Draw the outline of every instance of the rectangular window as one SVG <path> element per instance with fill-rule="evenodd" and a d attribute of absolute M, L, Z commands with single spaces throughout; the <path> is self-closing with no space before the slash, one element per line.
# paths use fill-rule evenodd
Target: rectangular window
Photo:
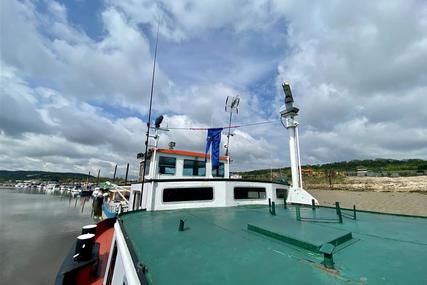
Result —
<path fill-rule="evenodd" d="M 234 190 L 234 199 L 238 200 L 243 199 L 265 199 L 266 197 L 266 189 L 261 187 L 235 187 Z"/>
<path fill-rule="evenodd" d="M 215 169 L 213 167 L 212 170 L 212 176 L 215 177 L 224 177 L 224 163 L 221 163 L 220 161 L 219 167 Z"/>
<path fill-rule="evenodd" d="M 135 210 L 136 210 L 141 206 L 145 207 L 145 205 L 141 205 L 141 197 L 142 199 L 141 191 L 134 191 L 133 196 L 133 200 L 132 209 Z"/>
<path fill-rule="evenodd" d="M 279 199 L 286 199 L 287 197 L 287 189 L 279 188 L 278 188 L 276 190 L 276 198 Z"/>
<path fill-rule="evenodd" d="M 172 157 L 159 156 L 159 174 L 174 175 L 175 175 L 176 163 L 176 158 Z"/>
<path fill-rule="evenodd" d="M 184 166 L 183 175 L 186 176 L 205 176 L 206 174 L 206 162 L 204 161 L 194 160 L 190 160 L 184 159 Z"/>
<path fill-rule="evenodd" d="M 163 202 L 172 202 L 193 201 L 200 201 L 213 200 L 213 187 L 198 187 L 196 188 L 167 188 L 163 190 Z"/>

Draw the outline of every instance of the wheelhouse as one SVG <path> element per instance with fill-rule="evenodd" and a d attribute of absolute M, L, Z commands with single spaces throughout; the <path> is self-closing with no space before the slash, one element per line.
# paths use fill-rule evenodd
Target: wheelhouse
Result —
<path fill-rule="evenodd" d="M 158 148 L 159 149 L 152 149 L 147 153 L 147 158 L 141 153 L 137 156 L 140 161 L 139 181 L 142 180 L 144 169 L 144 165 L 146 162 L 145 173 L 145 179 L 172 179 L 223 178 L 229 178 L 229 159 L 225 156 L 221 156 L 219 167 L 213 167 L 210 158 L 210 156 L 203 153 L 190 151 Z"/>
<path fill-rule="evenodd" d="M 278 204 L 284 204 L 288 196 L 288 185 L 270 182 L 239 179 L 231 179 L 229 172 L 229 158 L 221 155 L 219 167 L 213 167 L 209 156 L 199 152 L 158 148 L 160 149 L 151 149 L 146 158 L 142 154 L 138 155 L 140 162 L 140 181 L 144 172 L 144 166 L 146 162 L 144 186 L 139 183 L 132 185 L 129 206 L 130 210 L 142 209 L 150 211 L 161 210 L 168 210 L 188 208 L 217 207 L 224 207 L 257 204 L 267 204 L 272 201 Z"/>

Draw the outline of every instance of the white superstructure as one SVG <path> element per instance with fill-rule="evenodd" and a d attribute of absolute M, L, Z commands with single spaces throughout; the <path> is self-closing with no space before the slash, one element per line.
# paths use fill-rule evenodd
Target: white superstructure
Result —
<path fill-rule="evenodd" d="M 288 195 L 288 186 L 280 183 L 229 178 L 229 159 L 224 156 L 220 157 L 220 165 L 218 169 L 213 169 L 209 159 L 205 163 L 205 154 L 197 152 L 179 150 L 163 149 L 158 148 L 149 152 L 146 159 L 140 154 L 141 162 L 140 166 L 142 175 L 143 164 L 147 163 L 144 189 L 141 196 L 141 183 L 132 184 L 129 202 L 129 210 L 144 209 L 148 211 L 165 210 L 188 208 L 217 207 L 224 207 L 253 204 L 268 204 L 269 200 L 278 204 L 283 204 L 287 196 L 287 203 L 311 204 L 313 197 L 303 189 L 298 189 L 298 194 Z"/>

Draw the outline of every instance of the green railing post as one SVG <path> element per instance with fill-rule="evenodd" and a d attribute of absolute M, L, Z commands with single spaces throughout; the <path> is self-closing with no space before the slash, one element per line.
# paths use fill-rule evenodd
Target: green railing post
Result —
<path fill-rule="evenodd" d="M 313 199 L 311 200 L 312 204 L 312 210 L 315 210 L 316 209 L 315 200 Z"/>
<path fill-rule="evenodd" d="M 271 213 L 272 215 L 276 215 L 275 208 L 275 203 L 273 200 L 271 207 Z"/>
<path fill-rule="evenodd" d="M 341 210 L 339 203 L 339 202 L 334 203 L 336 204 L 336 211 L 338 216 L 339 222 L 339 223 L 343 223 L 342 215 Z"/>
<path fill-rule="evenodd" d="M 179 224 L 179 231 L 184 231 L 184 220 L 180 219 Z"/>
<path fill-rule="evenodd" d="M 355 221 L 356 219 L 356 207 L 357 206 L 353 205 L 353 217 Z"/>
<path fill-rule="evenodd" d="M 299 205 L 296 205 L 296 217 L 297 221 L 301 221 L 301 216 L 300 209 Z"/>
<path fill-rule="evenodd" d="M 271 208 L 271 198 L 268 198 L 269 208 L 270 210 Z"/>

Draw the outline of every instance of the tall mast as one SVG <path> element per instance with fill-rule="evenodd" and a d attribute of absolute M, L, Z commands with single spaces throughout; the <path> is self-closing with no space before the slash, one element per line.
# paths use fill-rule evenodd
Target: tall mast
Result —
<path fill-rule="evenodd" d="M 152 103 L 154 87 L 155 72 L 156 66 L 157 50 L 158 46 L 159 26 L 158 24 L 157 29 L 156 42 L 153 63 L 152 77 L 151 84 L 150 98 L 149 107 L 149 113 L 147 125 L 146 139 L 145 143 L 144 162 L 142 177 L 141 190 L 140 203 L 140 207 L 142 204 L 142 199 L 143 191 L 145 180 L 145 173 L 147 165 L 148 143 L 150 135 L 151 119 Z"/>
<path fill-rule="evenodd" d="M 294 119 L 298 115 L 299 109 L 292 105 L 294 101 L 290 87 L 289 82 L 284 82 L 282 85 L 285 96 L 285 104 L 280 109 L 280 111 L 282 122 L 289 133 L 289 140 L 290 160 L 291 166 L 292 184 L 292 188 L 297 189 L 302 189 L 302 183 L 299 156 L 299 144 L 297 132 L 298 122 Z"/>

